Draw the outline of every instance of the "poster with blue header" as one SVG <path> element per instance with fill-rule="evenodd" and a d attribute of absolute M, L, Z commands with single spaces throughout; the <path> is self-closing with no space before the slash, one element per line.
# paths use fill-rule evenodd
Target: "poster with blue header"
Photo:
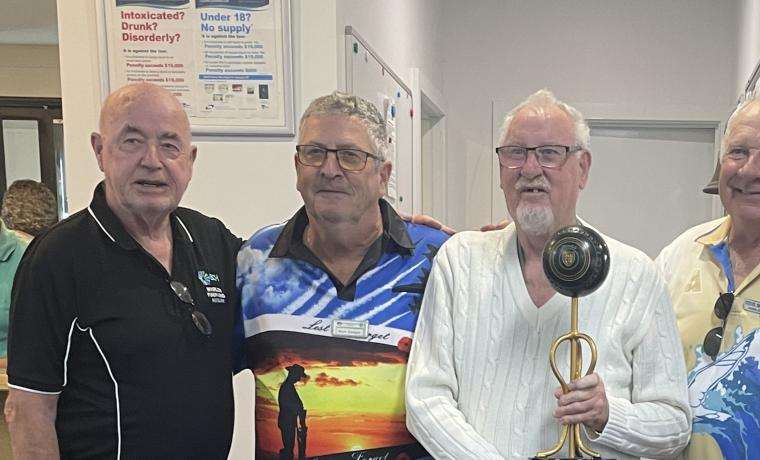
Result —
<path fill-rule="evenodd" d="M 294 135 L 289 12 L 289 0 L 103 0 L 105 5 L 103 19 L 109 90 L 134 82 L 151 82 L 168 89 L 180 100 L 190 119 L 194 134 L 267 135 Z"/>

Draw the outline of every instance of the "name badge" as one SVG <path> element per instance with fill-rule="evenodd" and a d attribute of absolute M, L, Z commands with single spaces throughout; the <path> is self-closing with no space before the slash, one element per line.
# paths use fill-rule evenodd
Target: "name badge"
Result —
<path fill-rule="evenodd" d="M 760 314 L 760 301 L 750 299 L 746 299 L 744 303 L 744 309 L 747 311 L 752 312 L 758 314 Z"/>
<path fill-rule="evenodd" d="M 332 322 L 331 334 L 336 337 L 340 337 L 360 339 L 365 339 L 369 336 L 368 327 L 368 320 L 360 321 L 350 320 L 334 319 Z"/>

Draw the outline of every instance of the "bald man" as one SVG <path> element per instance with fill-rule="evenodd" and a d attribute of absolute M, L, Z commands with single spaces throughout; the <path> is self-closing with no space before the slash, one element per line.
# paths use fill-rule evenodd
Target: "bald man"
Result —
<path fill-rule="evenodd" d="M 190 124 L 179 102 L 167 91 L 151 84 L 134 84 L 118 89 L 104 101 L 98 132 L 91 134 L 91 145 L 104 179 L 96 188 L 90 206 L 76 213 L 33 241 L 21 262 L 12 295 L 8 369 L 10 392 L 5 410 L 15 458 L 145 458 L 226 459 L 232 435 L 233 416 L 231 339 L 235 317 L 234 258 L 241 243 L 221 222 L 178 205 L 190 181 L 197 150 L 191 143 Z"/>

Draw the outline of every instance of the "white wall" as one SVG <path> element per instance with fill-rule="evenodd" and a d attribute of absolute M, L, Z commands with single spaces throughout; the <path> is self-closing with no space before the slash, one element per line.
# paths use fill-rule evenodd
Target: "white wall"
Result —
<path fill-rule="evenodd" d="M 677 0 L 665 2 L 657 0 L 601 0 L 565 1 L 537 0 L 530 2 L 495 0 L 468 2 L 445 0 L 441 41 L 444 50 L 444 93 L 448 101 L 449 203 L 460 210 L 454 225 L 473 227 L 489 221 L 491 193 L 502 193 L 492 187 L 491 169 L 495 162 L 491 138 L 491 102 L 495 99 L 520 99 L 543 87 L 549 87 L 562 99 L 579 107 L 587 117 L 716 120 L 724 119 L 733 99 L 736 77 L 736 34 L 737 4 L 733 2 Z"/>
<path fill-rule="evenodd" d="M 747 82 L 752 72 L 760 59 L 760 0 L 741 0 L 738 10 L 738 44 L 737 48 L 738 54 L 736 85 L 735 96 L 743 93 Z"/>
<path fill-rule="evenodd" d="M 60 77 L 57 45 L 16 45 L 0 44 L 0 96 L 21 97 L 60 97 L 61 93 L 60 82 Z"/>
<path fill-rule="evenodd" d="M 411 87 L 411 68 L 416 67 L 420 69 L 434 86 L 441 91 L 443 80 L 440 64 L 443 49 L 438 42 L 438 31 L 443 14 L 440 1 L 434 0 L 337 0 L 337 23 L 339 36 L 339 53 L 342 59 L 343 43 L 342 37 L 346 25 L 351 25 L 404 81 L 407 85 Z M 339 76 L 339 81 L 343 84 L 345 76 L 342 72 Z"/>

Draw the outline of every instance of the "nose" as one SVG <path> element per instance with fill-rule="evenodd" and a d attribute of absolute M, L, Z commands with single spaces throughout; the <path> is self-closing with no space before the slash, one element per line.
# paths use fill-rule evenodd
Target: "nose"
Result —
<path fill-rule="evenodd" d="M 760 178 L 760 150 L 752 150 L 745 164 L 741 167 L 740 172 L 741 174 L 754 176 L 756 178 Z"/>
<path fill-rule="evenodd" d="M 328 152 L 325 158 L 324 162 L 320 168 L 320 173 L 326 176 L 330 177 L 334 177 L 343 175 L 343 171 L 338 162 L 337 156 L 337 152 Z"/>
<path fill-rule="evenodd" d="M 162 167 L 162 164 L 160 160 L 160 155 L 158 151 L 158 144 L 153 142 L 148 142 L 146 148 L 145 152 L 141 160 L 141 165 L 147 168 L 152 169 L 158 169 Z"/>
<path fill-rule="evenodd" d="M 543 174 L 543 169 L 539 163 L 538 158 L 534 150 L 529 150 L 526 157 L 525 162 L 521 168 L 520 173 L 523 176 L 529 179 L 535 178 Z"/>

